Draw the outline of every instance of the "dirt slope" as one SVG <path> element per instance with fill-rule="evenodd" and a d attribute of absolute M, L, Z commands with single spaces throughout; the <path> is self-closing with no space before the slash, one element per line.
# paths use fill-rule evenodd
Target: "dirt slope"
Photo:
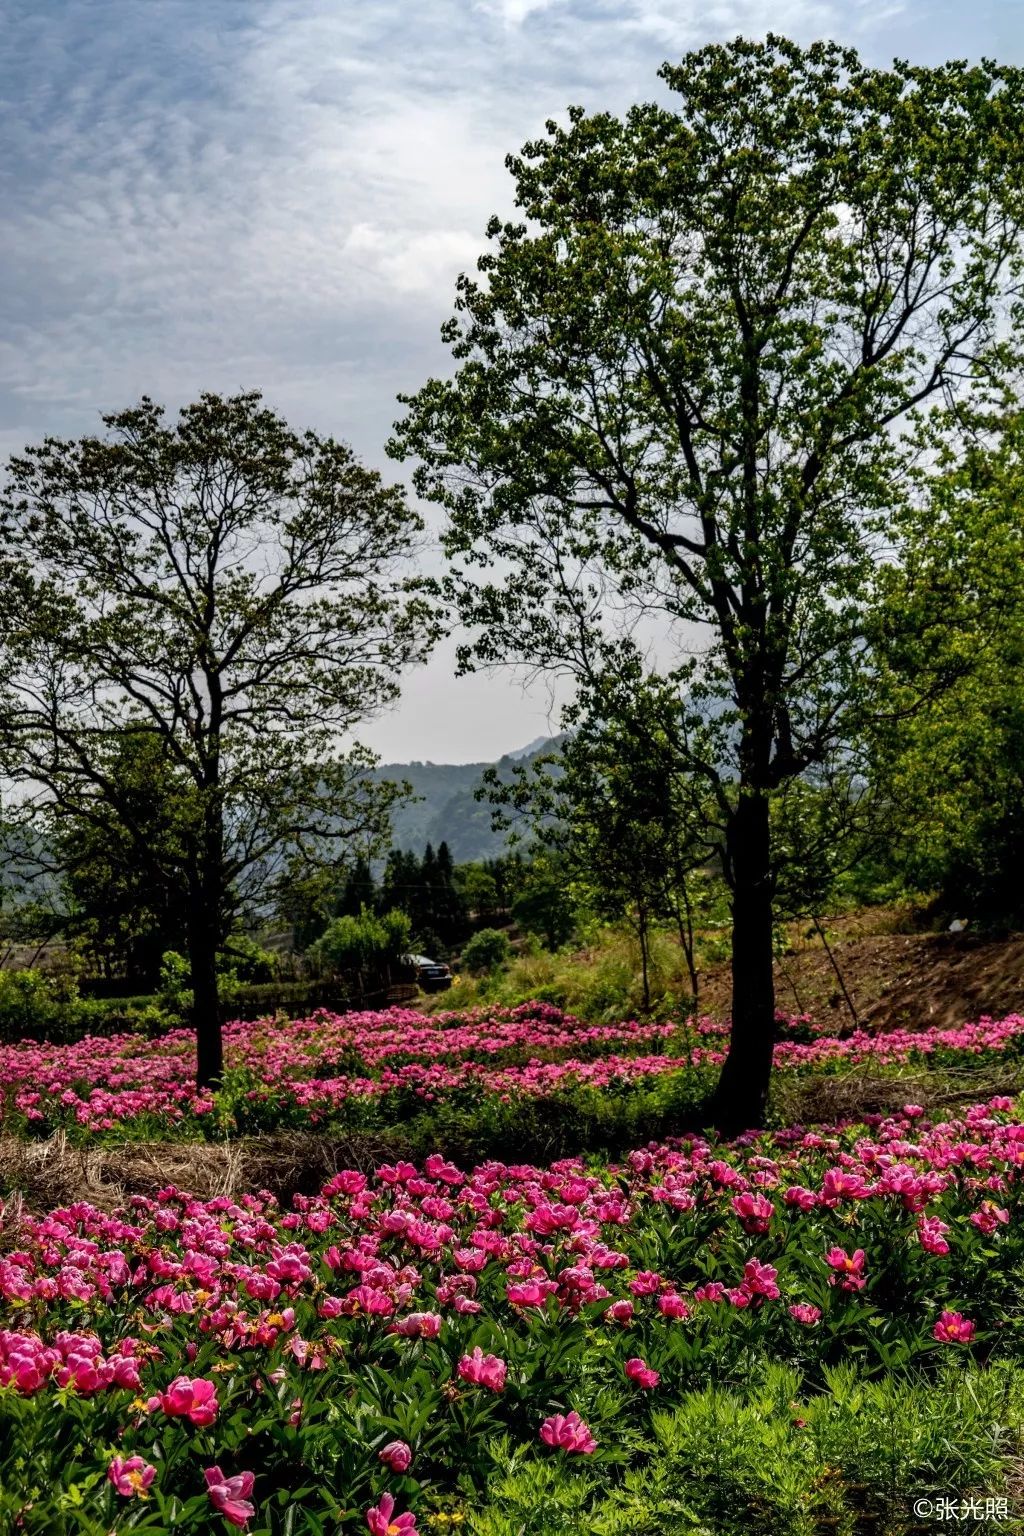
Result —
<path fill-rule="evenodd" d="M 985 938 L 966 932 L 954 935 L 894 931 L 902 919 L 890 909 L 880 909 L 827 920 L 825 934 L 861 1025 L 873 1031 L 941 1025 L 952 1027 L 986 1014 L 996 1016 L 1024 1010 L 1024 934 L 1016 933 L 1003 938 Z M 789 951 L 776 963 L 776 995 L 781 1008 L 835 1019 L 837 1026 L 852 1026 L 851 1013 L 820 937 L 806 923 L 791 926 Z M 717 967 L 702 978 L 701 1009 L 711 1013 L 728 1012 L 730 981 L 727 967 Z"/>

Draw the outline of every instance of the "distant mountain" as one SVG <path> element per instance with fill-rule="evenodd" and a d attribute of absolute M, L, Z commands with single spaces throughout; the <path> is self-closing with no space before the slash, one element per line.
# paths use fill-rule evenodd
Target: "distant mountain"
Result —
<path fill-rule="evenodd" d="M 559 739 L 548 736 L 542 736 L 535 739 L 525 747 L 505 754 L 505 757 L 515 761 L 519 761 L 533 757 L 549 747 L 553 743 Z"/>
<path fill-rule="evenodd" d="M 489 802 L 476 800 L 474 792 L 480 786 L 485 770 L 495 765 L 502 779 L 511 778 L 512 772 L 558 744 L 558 738 L 543 737 L 524 748 L 504 755 L 497 763 L 439 764 L 419 762 L 381 765 L 373 773 L 375 780 L 408 781 L 418 798 L 395 809 L 392 816 L 393 846 L 421 854 L 428 841 L 436 848 L 442 840 L 448 843 L 453 859 L 459 863 L 497 857 L 507 850 L 507 833 L 492 830 L 492 808 Z"/>

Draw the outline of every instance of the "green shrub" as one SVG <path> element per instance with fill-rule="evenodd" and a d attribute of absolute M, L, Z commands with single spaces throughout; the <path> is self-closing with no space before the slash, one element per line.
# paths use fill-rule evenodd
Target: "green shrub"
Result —
<path fill-rule="evenodd" d="M 378 917 L 365 907 L 358 916 L 343 916 L 334 920 L 310 951 L 312 957 L 327 969 L 336 972 L 380 972 L 398 960 L 409 948 L 411 933 L 410 919 L 403 911 L 391 910 Z"/>
<path fill-rule="evenodd" d="M 1003 1498 L 1013 1512 L 1013 1481 L 1024 1419 L 1024 1398 L 1018 1369 L 1009 1363 L 947 1372 L 937 1379 L 893 1374 L 867 1381 L 849 1367 L 832 1368 L 818 1388 L 787 1367 L 761 1362 L 748 1381 L 686 1393 L 675 1407 L 652 1413 L 653 1442 L 638 1444 L 632 1466 L 623 1473 L 540 1460 L 505 1436 L 492 1442 L 493 1469 L 484 1499 L 468 1508 L 468 1531 L 474 1536 L 572 1536 L 585 1530 L 595 1536 L 826 1536 L 897 1536 L 926 1530 L 913 1511 L 916 1500 L 951 1499 L 955 1510 L 969 1499 Z M 1017 1520 L 992 1529 L 1018 1529 Z"/>
<path fill-rule="evenodd" d="M 262 947 L 247 934 L 232 934 L 217 958 L 218 971 L 223 979 L 231 978 L 233 982 L 243 985 L 268 983 L 274 980 L 278 972 L 278 958 L 275 953 Z"/>
<path fill-rule="evenodd" d="M 460 1007 L 482 1003 L 514 1006 L 535 998 L 548 1001 L 592 1022 L 611 1022 L 638 1016 L 642 1000 L 641 956 L 636 938 L 624 927 L 596 924 L 580 938 L 580 947 L 552 952 L 530 941 L 494 970 L 474 976 L 467 963 L 468 943 L 463 952 Z M 649 972 L 654 1013 L 665 1016 L 681 1008 L 691 1010 L 691 989 L 684 956 L 674 931 L 657 927 L 650 935 Z M 446 997 L 439 1002 L 423 1004 L 429 1010 L 451 1006 Z M 699 969 L 706 967 L 703 955 L 699 956 Z"/>
<path fill-rule="evenodd" d="M 183 955 L 175 951 L 166 951 L 161 959 L 158 996 L 163 1007 L 183 1015 L 192 1007 L 191 974 L 189 962 Z"/>
<path fill-rule="evenodd" d="M 0 970 L 0 1038 L 13 1039 L 51 1028 L 56 1023 L 59 1004 L 52 984 L 43 973 L 36 969 Z"/>
<path fill-rule="evenodd" d="M 502 931 L 491 928 L 484 928 L 475 933 L 464 947 L 461 958 L 463 968 L 473 975 L 482 975 L 495 971 L 507 962 L 510 952 L 510 945 L 507 937 Z"/>

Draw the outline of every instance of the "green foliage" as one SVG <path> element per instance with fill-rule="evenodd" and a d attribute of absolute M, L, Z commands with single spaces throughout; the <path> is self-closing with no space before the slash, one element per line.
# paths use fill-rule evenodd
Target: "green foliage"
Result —
<path fill-rule="evenodd" d="M 230 977 L 234 982 L 246 985 L 274 981 L 278 971 L 278 958 L 275 953 L 263 947 L 249 935 L 242 933 L 230 935 L 218 957 L 218 970 L 222 977 Z"/>
<path fill-rule="evenodd" d="M 185 1012 L 191 1004 L 191 972 L 189 962 L 185 956 L 175 951 L 168 951 L 162 956 L 159 979 L 159 995 L 164 1005 L 175 1011 Z"/>
<path fill-rule="evenodd" d="M 498 969 L 506 963 L 510 953 L 510 947 L 507 935 L 500 930 L 488 928 L 478 930 L 463 948 L 461 959 L 463 968 L 471 975 L 478 975 L 488 973 Z"/>
<path fill-rule="evenodd" d="M 1024 560 L 1024 538 L 1020 510 L 1024 486 L 1024 420 L 1015 404 L 1008 413 L 973 421 L 973 435 L 959 458 L 943 457 L 944 471 L 903 518 L 902 559 L 880 571 L 877 652 L 888 666 L 889 714 L 871 736 L 872 768 L 880 792 L 892 802 L 900 833 L 889 863 L 918 889 L 938 892 L 945 912 L 982 923 L 1024 923 L 1024 896 L 1020 876 L 1024 855 L 1024 600 L 1019 574 Z M 922 677 L 930 684 L 924 700 L 919 697 Z"/>
<path fill-rule="evenodd" d="M 541 938 L 549 950 L 555 950 L 568 943 L 576 928 L 576 912 L 568 887 L 567 870 L 554 860 L 538 857 L 530 864 L 521 888 L 511 904 L 511 916 L 524 933 Z"/>
<path fill-rule="evenodd" d="M 333 917 L 349 915 L 357 916 L 364 906 L 376 907 L 378 892 L 369 861 L 362 851 L 350 862 L 347 857 L 329 862 L 295 858 L 273 883 L 274 910 L 277 916 L 290 926 L 293 948 L 302 954 L 321 937 Z M 405 793 L 406 785 L 390 786 Z"/>
<path fill-rule="evenodd" d="M 461 1005 L 488 1002 L 513 1006 L 534 999 L 546 1001 L 593 1022 L 611 1022 L 636 1016 L 643 1006 L 643 966 L 637 934 L 625 924 L 612 925 L 581 914 L 577 947 L 567 946 L 555 953 L 533 944 L 516 953 L 498 971 L 472 979 L 464 971 L 459 980 L 458 994 Z M 652 1009 L 660 1015 L 691 1008 L 692 992 L 687 963 L 677 937 L 666 925 L 656 924 L 648 934 L 648 983 Z M 713 930 L 698 935 L 697 962 L 701 968 L 728 959 L 728 940 Z M 426 1008 L 449 1007 L 448 995 L 434 1003 L 424 1002 Z M 575 893 L 574 908 L 583 914 L 583 894 Z"/>
<path fill-rule="evenodd" d="M 415 853 L 393 849 L 387 859 L 378 900 L 378 910 L 397 909 L 409 915 L 414 945 L 431 953 L 446 954 L 469 930 L 467 905 L 458 881 L 447 844 L 442 842 L 437 851 L 428 842 L 421 860 Z"/>
<path fill-rule="evenodd" d="M 68 1000 L 58 998 L 51 983 L 41 972 L 35 969 L 12 970 L 2 969 L 0 973 L 0 1038 L 10 1040 L 48 1030 L 57 1025 L 63 1004 Z"/>
<path fill-rule="evenodd" d="M 406 913 L 396 910 L 387 911 L 379 917 L 364 907 L 358 916 L 345 916 L 335 919 L 313 947 L 310 955 L 327 969 L 340 973 L 353 971 L 372 973 L 381 972 L 408 950 L 412 926 Z"/>
<path fill-rule="evenodd" d="M 694 910 L 690 886 L 713 852 L 715 832 L 714 808 L 703 794 L 700 782 L 679 773 L 679 763 L 665 730 L 660 699 L 654 689 L 638 689 L 628 723 L 602 724 L 589 720 L 562 742 L 560 751 L 517 771 L 509 785 L 488 777 L 488 793 L 496 803 L 530 819 L 539 845 L 551 851 L 533 862 L 514 909 L 546 937 L 551 948 L 568 938 L 583 910 L 602 919 L 628 922 L 636 933 L 641 955 L 643 1008 L 651 1007 L 649 962 L 652 928 L 659 918 L 672 917 L 688 962 L 690 992 L 696 1001 L 698 988 L 694 957 Z"/>
<path fill-rule="evenodd" d="M 47 824 L 51 854 L 62 874 L 69 915 L 66 931 L 82 940 L 94 962 L 106 975 L 120 975 L 144 989 L 156 983 L 160 957 L 166 949 L 183 947 L 187 933 L 188 893 L 183 864 L 184 843 L 194 809 L 189 783 L 164 743 L 155 735 L 127 731 L 113 737 L 97 752 L 119 808 L 99 799 L 82 815 L 83 807 L 50 808 Z M 143 838 L 152 854 L 146 863 L 139 859 L 137 845 Z"/>
<path fill-rule="evenodd" d="M 75 979 L 33 969 L 13 970 L 2 969 L 0 973 L 0 1042 L 11 1043 L 26 1039 L 69 1044 L 91 1034 L 109 1034 L 127 1032 L 153 1033 L 182 1022 L 180 1013 L 159 996 L 143 996 L 101 1000 L 81 997 Z"/>
<path fill-rule="evenodd" d="M 872 69 L 836 42 L 800 46 L 772 36 L 705 47 L 660 70 L 672 100 L 634 107 L 622 118 L 577 108 L 507 162 L 515 180 L 517 221 L 492 220 L 478 274 L 460 277 L 456 314 L 444 328 L 457 368 L 413 395 L 389 451 L 417 461 L 416 489 L 446 510 L 447 592 L 474 637 L 460 653 L 464 666 L 512 662 L 575 676 L 582 714 L 627 729 L 638 687 L 661 690 L 667 739 L 682 769 L 700 780 L 718 812 L 720 858 L 734 895 L 734 1037 L 725 1079 L 739 1125 L 764 1113 L 773 1023 L 772 894 L 785 844 L 772 842 L 771 803 L 788 781 L 841 772 L 872 692 L 866 616 L 877 552 L 892 535 L 918 448 L 893 426 L 912 412 L 987 391 L 1015 355 L 1000 329 L 1021 271 L 1024 73 L 990 64 Z M 655 679 L 647 647 L 651 624 L 668 626 Z"/>
<path fill-rule="evenodd" d="M 400 669 L 424 655 L 438 629 L 436 610 L 417 595 L 401 568 L 422 525 L 400 489 L 387 486 L 336 440 L 293 431 L 253 393 L 224 398 L 207 392 L 169 424 L 152 400 L 105 419 L 106 435 L 67 442 L 52 438 L 14 458 L 0 503 L 5 601 L 1 756 L 4 773 L 19 783 L 18 816 L 115 826 L 144 878 L 187 889 L 186 934 L 194 989 L 200 1078 L 215 1081 L 221 1068 L 216 954 L 247 902 L 255 902 L 281 862 L 324 862 L 355 845 L 368 852 L 381 842 L 398 788 L 371 781 L 372 755 L 337 746 L 368 715 L 398 695 Z M 184 810 L 173 815 L 173 835 L 152 838 L 153 817 L 139 815 L 138 779 L 115 770 L 118 748 L 130 734 L 167 769 Z"/>
<path fill-rule="evenodd" d="M 493 876 L 484 866 L 477 864 L 460 866 L 456 873 L 457 886 L 467 907 L 481 920 L 493 919 L 499 907 L 498 885 Z"/>
<path fill-rule="evenodd" d="M 684 1393 L 678 1405 L 652 1413 L 650 1436 L 637 1444 L 631 1469 L 540 1463 L 504 1438 L 493 1444 L 494 1469 L 483 1505 L 470 1509 L 468 1530 L 478 1536 L 574 1536 L 583 1529 L 595 1536 L 820 1536 L 826 1531 L 849 1536 L 868 1528 L 896 1536 L 918 1528 L 911 1511 L 915 1498 L 953 1496 L 956 1508 L 969 1491 L 1007 1498 L 1012 1465 L 1024 1428 L 1024 1397 L 1018 1377 L 1011 1368 L 946 1372 L 938 1380 L 919 1377 L 865 1380 L 851 1367 L 830 1368 L 819 1391 L 792 1368 L 762 1363 L 747 1383 Z"/>

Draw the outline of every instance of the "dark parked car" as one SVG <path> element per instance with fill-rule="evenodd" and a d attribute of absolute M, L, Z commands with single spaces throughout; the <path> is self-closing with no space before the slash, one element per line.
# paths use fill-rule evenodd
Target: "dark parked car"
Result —
<path fill-rule="evenodd" d="M 404 964 L 412 967 L 417 984 L 426 992 L 436 992 L 450 988 L 453 980 L 451 971 L 447 965 L 424 956 L 410 954 L 402 957 Z"/>

